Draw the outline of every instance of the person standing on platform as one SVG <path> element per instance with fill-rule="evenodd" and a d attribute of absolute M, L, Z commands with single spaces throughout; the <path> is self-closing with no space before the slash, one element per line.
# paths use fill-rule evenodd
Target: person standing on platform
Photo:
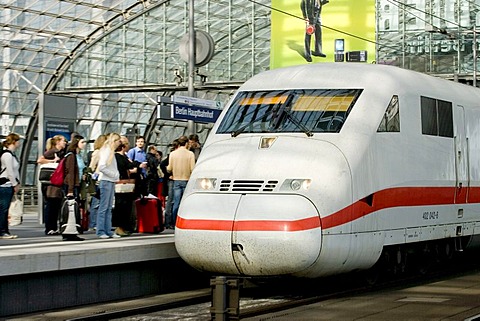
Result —
<path fill-rule="evenodd" d="M 157 158 L 158 151 L 154 145 L 149 145 L 147 151 L 146 157 L 147 165 L 147 175 L 146 179 L 147 183 L 147 193 L 152 195 L 157 196 L 159 178 L 158 171 L 159 161 Z"/>
<path fill-rule="evenodd" d="M 115 234 L 122 236 L 129 236 L 134 229 L 131 225 L 132 225 L 131 215 L 133 210 L 133 206 L 135 195 L 133 191 L 132 192 L 120 193 L 115 193 L 115 204 L 112 215 L 112 224 L 116 227 Z M 136 167 L 134 163 L 130 161 L 126 154 L 129 148 L 129 142 L 127 137 L 121 135 L 121 143 L 116 152 L 115 156 L 120 177 L 120 180 L 130 179 L 131 175 L 135 174 L 141 168 Z"/>
<path fill-rule="evenodd" d="M 0 160 L 1 167 L 0 172 L 0 239 L 13 239 L 18 237 L 10 233 L 8 223 L 8 213 L 10 204 L 14 195 L 20 191 L 20 177 L 19 173 L 20 163 L 15 154 L 15 152 L 20 145 L 20 136 L 14 133 L 10 133 L 3 142 L 2 147 L 2 152 Z"/>
<path fill-rule="evenodd" d="M 134 162 L 138 162 L 140 164 L 146 164 L 146 153 L 144 149 L 145 144 L 145 140 L 143 136 L 136 137 L 136 147 L 132 148 L 133 149 L 128 150 L 127 155 L 130 160 Z M 145 196 L 148 195 L 147 190 L 147 179 L 146 181 L 147 172 L 146 168 L 142 167 L 142 170 L 137 173 L 135 178 L 137 179 L 136 186 L 136 194 Z"/>
<path fill-rule="evenodd" d="M 195 157 L 193 152 L 187 150 L 186 146 L 188 142 L 188 138 L 185 136 L 181 136 L 178 140 L 179 148 L 172 152 L 169 157 L 169 163 L 167 168 L 168 172 L 171 172 L 173 177 L 173 203 L 174 201 L 172 212 L 172 223 L 175 225 L 180 202 L 189 179 L 195 165 Z"/>
<path fill-rule="evenodd" d="M 80 183 L 83 178 L 83 170 L 86 166 L 83 160 L 81 153 L 86 147 L 87 143 L 83 136 L 76 135 L 69 144 L 65 158 L 64 190 L 67 199 L 74 199 L 77 203 L 77 210 L 80 206 L 80 202 L 79 198 L 80 194 Z M 68 234 L 63 231 L 62 236 L 63 241 L 83 241 L 84 239 L 79 237 L 75 234 Z M 75 224 L 79 226 L 81 225 L 79 213 L 76 213 L 76 220 Z M 64 224 L 69 224 L 70 222 L 65 221 Z"/>
<path fill-rule="evenodd" d="M 197 134 L 192 134 L 189 136 L 188 149 L 194 153 L 195 157 L 195 161 L 197 161 L 201 151 L 201 146 L 199 140 L 199 138 Z"/>
<path fill-rule="evenodd" d="M 99 205 L 99 201 L 98 173 L 96 173 L 99 157 L 99 151 L 103 146 L 107 138 L 107 136 L 101 133 L 94 142 L 94 150 L 89 154 L 90 156 L 87 155 L 87 160 L 89 157 L 89 167 L 92 172 L 92 177 L 95 177 L 96 185 L 97 183 L 96 189 L 96 193 L 92 195 L 90 206 L 89 217 L 89 229 L 96 229 L 96 219 Z"/>
<path fill-rule="evenodd" d="M 115 156 L 115 150 L 121 145 L 120 135 L 116 133 L 111 133 L 103 146 L 100 150 L 100 156 L 98 164 L 98 172 L 101 174 L 99 178 L 100 182 L 99 186 L 100 190 L 100 200 L 97 215 L 97 223 L 96 234 L 99 238 L 104 239 L 120 237 L 119 235 L 112 233 L 112 208 L 114 204 L 115 184 L 119 179 L 119 173 Z"/>
<path fill-rule="evenodd" d="M 163 195 L 167 197 L 166 199 L 165 212 L 165 228 L 170 229 L 174 228 L 174 223 L 172 218 L 173 198 L 173 176 L 167 171 L 167 167 L 169 163 L 169 158 L 171 153 L 179 147 L 177 139 L 172 142 L 172 144 L 168 146 L 170 147 L 170 152 L 165 159 L 161 162 L 161 166 L 164 170 L 164 182 Z"/>
<path fill-rule="evenodd" d="M 45 233 L 47 235 L 59 235 L 58 223 L 58 219 L 64 194 L 61 187 L 53 186 L 55 185 L 42 184 L 42 191 L 45 201 L 44 211 Z M 40 164 L 57 163 L 65 156 L 65 149 L 67 142 L 66 138 L 62 135 L 56 135 L 50 139 L 49 137 L 52 146 L 36 161 Z"/>

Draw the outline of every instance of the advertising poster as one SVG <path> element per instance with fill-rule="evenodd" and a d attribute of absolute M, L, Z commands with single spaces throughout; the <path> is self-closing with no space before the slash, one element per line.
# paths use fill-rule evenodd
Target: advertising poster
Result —
<path fill-rule="evenodd" d="M 270 69 L 308 63 L 341 61 L 339 56 L 342 52 L 344 62 L 348 53 L 352 60 L 359 60 L 369 63 L 375 61 L 375 0 L 366 0 L 275 0 L 271 2 L 272 10 Z M 310 19 L 308 25 L 303 16 L 304 12 Z M 309 42 L 306 36 L 307 31 L 311 33 Z M 306 48 L 310 53 L 309 57 L 306 53 Z M 319 49 L 322 52 L 314 52 Z M 319 38 L 317 42 L 315 35 Z"/>

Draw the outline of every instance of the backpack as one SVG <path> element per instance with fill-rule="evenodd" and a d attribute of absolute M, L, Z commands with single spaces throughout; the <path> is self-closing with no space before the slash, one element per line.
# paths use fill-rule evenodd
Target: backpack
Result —
<path fill-rule="evenodd" d="M 50 178 L 50 183 L 55 186 L 63 186 L 64 182 L 65 174 L 65 161 L 68 155 L 73 153 L 67 153 L 61 160 L 54 172 L 52 174 Z"/>
<path fill-rule="evenodd" d="M 12 154 L 13 157 L 13 154 L 9 149 L 5 148 L 1 148 L 0 151 L 0 168 L 1 166 L 1 157 L 2 157 L 4 153 L 8 153 Z M 4 172 L 6 168 L 1 168 L 0 174 Z"/>
<path fill-rule="evenodd" d="M 2 168 L 1 159 L 4 153 L 10 153 L 13 157 L 13 153 L 9 150 L 5 148 L 1 148 L 3 149 L 0 149 L 0 174 L 2 174 L 6 169 L 7 168 Z M 0 178 L 0 185 L 2 185 L 9 181 L 8 177 L 4 177 Z"/>

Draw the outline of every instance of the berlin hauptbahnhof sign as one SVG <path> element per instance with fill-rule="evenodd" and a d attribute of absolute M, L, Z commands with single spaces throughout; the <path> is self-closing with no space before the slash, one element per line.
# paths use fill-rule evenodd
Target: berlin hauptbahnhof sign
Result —
<path fill-rule="evenodd" d="M 157 107 L 157 118 L 165 119 L 186 120 L 191 120 L 195 122 L 206 123 L 214 123 L 217 119 L 222 111 L 223 105 L 222 103 L 218 101 L 199 99 L 199 98 L 183 96 L 175 96 L 171 97 L 158 96 L 157 99 L 158 104 Z"/>

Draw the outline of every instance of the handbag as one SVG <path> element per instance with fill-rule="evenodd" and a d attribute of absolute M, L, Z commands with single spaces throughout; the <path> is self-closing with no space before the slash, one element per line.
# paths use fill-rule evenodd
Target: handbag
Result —
<path fill-rule="evenodd" d="M 133 193 L 135 188 L 135 179 L 124 179 L 116 182 L 115 187 L 115 193 Z"/>
<path fill-rule="evenodd" d="M 64 193 L 62 188 L 57 186 L 52 185 L 48 185 L 46 191 L 46 197 L 48 198 L 52 198 L 61 199 L 64 197 Z"/>
<path fill-rule="evenodd" d="M 9 208 L 8 217 L 9 226 L 14 226 L 22 224 L 23 220 L 23 201 L 15 194 Z"/>
<path fill-rule="evenodd" d="M 47 183 L 50 184 L 50 180 L 51 176 L 57 167 L 58 165 L 58 163 L 49 163 L 45 164 L 40 165 L 39 174 L 38 180 L 43 183 Z"/>

